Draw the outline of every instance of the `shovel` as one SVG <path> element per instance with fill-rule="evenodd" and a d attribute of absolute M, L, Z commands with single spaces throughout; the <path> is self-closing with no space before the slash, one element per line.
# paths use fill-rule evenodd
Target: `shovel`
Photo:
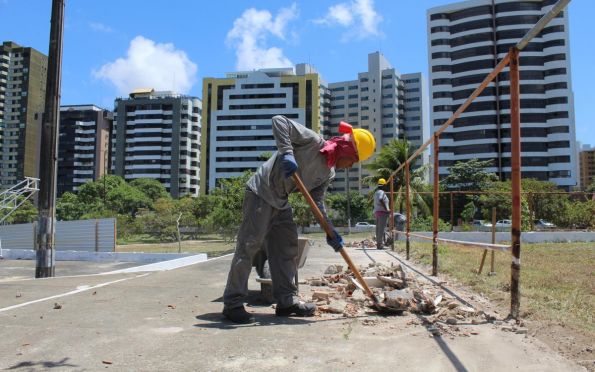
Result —
<path fill-rule="evenodd" d="M 394 309 L 381 302 L 379 298 L 372 292 L 368 285 L 364 280 L 361 274 L 343 247 L 338 251 L 342 256 L 344 260 L 355 276 L 359 285 L 370 299 L 373 301 L 373 307 L 378 311 L 382 313 L 389 314 L 402 313 L 402 310 Z M 317 220 L 328 236 L 334 236 L 334 232 L 316 204 L 297 173 L 293 173 L 292 177 L 297 186 L 310 206 Z"/>

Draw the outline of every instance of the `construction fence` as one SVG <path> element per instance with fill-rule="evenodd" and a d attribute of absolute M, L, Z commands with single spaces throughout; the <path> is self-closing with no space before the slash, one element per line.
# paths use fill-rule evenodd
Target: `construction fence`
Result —
<path fill-rule="evenodd" d="M 74 221 L 59 221 L 56 224 L 55 239 L 55 250 L 62 251 L 114 252 L 116 247 L 116 218 L 105 218 L 103 219 L 80 220 Z M 36 236 L 37 222 L 25 224 L 4 225 L 0 227 L 0 243 L 2 249 L 23 249 L 30 250 L 36 248 L 35 240 Z"/>

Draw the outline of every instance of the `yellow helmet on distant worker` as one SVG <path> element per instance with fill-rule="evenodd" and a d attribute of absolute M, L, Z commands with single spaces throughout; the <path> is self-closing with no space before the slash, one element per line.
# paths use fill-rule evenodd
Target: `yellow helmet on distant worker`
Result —
<path fill-rule="evenodd" d="M 380 186 L 383 186 L 387 184 L 387 183 L 386 179 L 382 178 L 379 179 L 377 184 Z"/>
<path fill-rule="evenodd" d="M 374 154 L 376 145 L 374 136 L 368 130 L 362 129 L 356 128 L 358 129 L 353 129 L 352 133 L 356 146 L 358 154 L 359 161 L 364 161 Z"/>

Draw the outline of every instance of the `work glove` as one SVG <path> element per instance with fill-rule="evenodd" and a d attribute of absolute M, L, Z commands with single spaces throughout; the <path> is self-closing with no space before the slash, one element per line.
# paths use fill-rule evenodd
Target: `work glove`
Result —
<path fill-rule="evenodd" d="M 283 154 L 282 159 L 282 165 L 284 172 L 285 177 L 287 178 L 291 177 L 293 173 L 295 173 L 298 167 L 298 166 L 295 159 L 293 155 L 288 153 L 289 154 Z"/>
<path fill-rule="evenodd" d="M 330 237 L 328 234 L 326 238 L 327 244 L 328 244 L 337 252 L 341 250 L 343 247 L 343 240 L 336 230 L 333 230 L 334 237 Z"/>

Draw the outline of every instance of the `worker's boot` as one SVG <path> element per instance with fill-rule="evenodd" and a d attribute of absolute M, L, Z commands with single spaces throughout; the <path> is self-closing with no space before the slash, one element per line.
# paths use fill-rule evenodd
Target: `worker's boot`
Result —
<path fill-rule="evenodd" d="M 277 307 L 275 312 L 276 316 L 293 316 L 291 315 L 303 317 L 313 316 L 316 310 L 316 305 L 313 303 L 306 303 L 301 301 L 293 304 L 289 307 L 285 307 L 283 308 Z"/>
<path fill-rule="evenodd" d="M 223 308 L 223 315 L 232 322 L 242 324 L 246 324 L 254 322 L 253 316 L 245 310 L 243 306 L 232 308 Z"/>

